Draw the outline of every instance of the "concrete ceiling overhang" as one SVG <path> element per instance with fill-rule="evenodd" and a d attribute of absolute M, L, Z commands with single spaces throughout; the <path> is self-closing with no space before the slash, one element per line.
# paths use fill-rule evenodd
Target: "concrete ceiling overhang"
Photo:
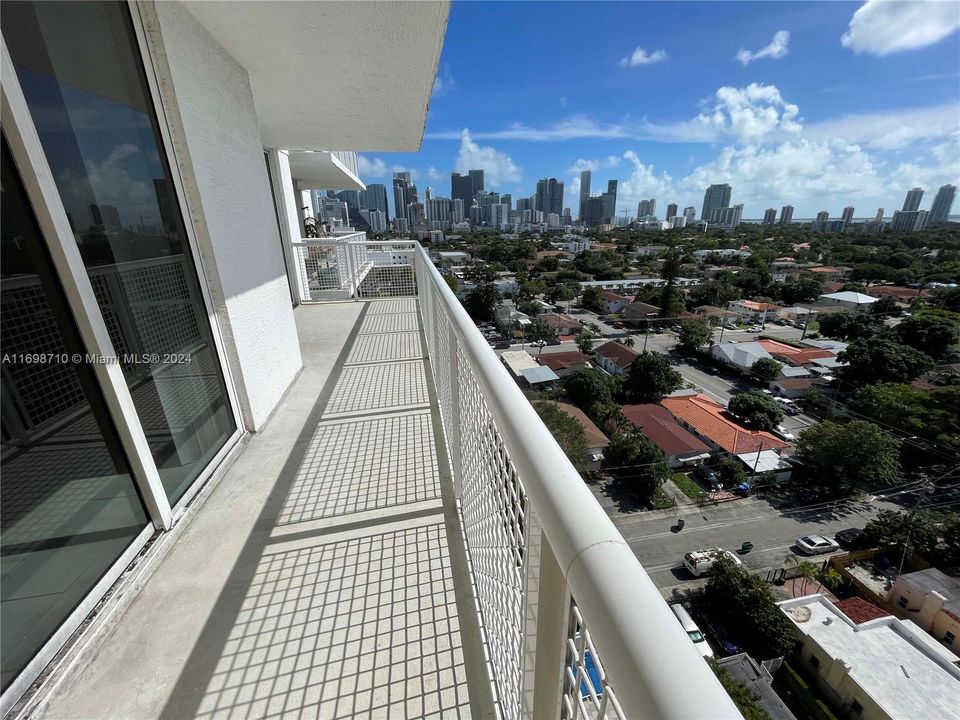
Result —
<path fill-rule="evenodd" d="M 298 188 L 302 190 L 331 188 L 341 190 L 349 189 L 356 190 L 363 190 L 367 188 L 360 178 L 356 175 L 332 153 L 327 151 L 313 152 L 292 151 L 288 153 L 291 176 L 296 180 Z"/>
<path fill-rule="evenodd" d="M 342 1 L 253 0 L 242 3 L 225 0 L 185 0 L 184 5 L 205 29 L 248 71 L 265 148 L 301 150 L 419 151 L 450 9 L 450 1 Z"/>

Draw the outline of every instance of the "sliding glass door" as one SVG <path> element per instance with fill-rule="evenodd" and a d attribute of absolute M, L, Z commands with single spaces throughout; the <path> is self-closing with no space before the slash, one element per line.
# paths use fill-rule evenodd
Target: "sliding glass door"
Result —
<path fill-rule="evenodd" d="M 179 500 L 237 429 L 199 282 L 197 263 L 192 254 L 127 5 L 121 2 L 8 2 L 1 5 L 3 34 L 71 228 L 116 352 L 170 505 Z"/>

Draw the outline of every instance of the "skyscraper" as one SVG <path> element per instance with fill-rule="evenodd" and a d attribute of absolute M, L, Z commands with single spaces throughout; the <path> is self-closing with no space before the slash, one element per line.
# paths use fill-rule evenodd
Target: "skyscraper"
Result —
<path fill-rule="evenodd" d="M 533 205 L 532 198 L 518 198 L 516 205 L 516 210 L 522 212 L 526 210 L 533 210 Z"/>
<path fill-rule="evenodd" d="M 390 216 L 388 210 L 386 186 L 382 184 L 377 183 L 367 185 L 365 205 L 368 210 L 378 210 L 384 212 L 385 221 L 389 224 Z"/>
<path fill-rule="evenodd" d="M 507 193 L 501 195 L 500 200 L 501 204 L 507 205 L 508 214 L 512 207 L 512 194 Z"/>
<path fill-rule="evenodd" d="M 695 209 L 692 205 L 684 208 L 683 214 L 686 219 L 686 225 L 694 225 L 696 218 Z"/>
<path fill-rule="evenodd" d="M 473 178 L 470 174 L 464 175 L 457 173 L 451 173 L 451 200 L 461 199 L 465 209 L 469 209 L 473 202 L 475 194 L 473 187 Z"/>
<path fill-rule="evenodd" d="M 784 205 L 781 210 L 779 222 L 780 225 L 786 225 L 791 224 L 794 210 L 794 207 L 790 205 Z"/>
<path fill-rule="evenodd" d="M 451 200 L 451 210 L 452 222 L 457 223 L 463 222 L 465 218 L 465 210 L 463 201 L 460 197 L 455 199 Z"/>
<path fill-rule="evenodd" d="M 811 224 L 811 230 L 816 232 L 823 231 L 827 222 L 829 221 L 829 211 L 821 211 L 817 213 L 815 220 Z"/>
<path fill-rule="evenodd" d="M 603 221 L 604 201 L 602 196 L 596 196 L 588 197 L 585 204 L 583 221 L 587 226 L 594 227 L 600 225 Z"/>
<path fill-rule="evenodd" d="M 911 212 L 919 210 L 919 206 L 924 192 L 923 188 L 916 187 L 907 192 L 903 206 L 902 211 L 907 212 Z"/>
<path fill-rule="evenodd" d="M 564 183 L 554 178 L 545 178 L 538 181 L 534 204 L 534 209 L 544 212 L 545 214 L 554 213 L 559 216 L 562 212 L 563 204 Z"/>
<path fill-rule="evenodd" d="M 428 186 L 427 187 L 425 191 L 425 200 L 429 200 L 433 198 L 433 191 L 432 187 Z"/>
<path fill-rule="evenodd" d="M 603 223 L 613 223 L 616 213 L 616 208 L 618 181 L 614 179 L 608 181 L 607 192 L 602 195 L 604 202 L 604 214 Z"/>
<path fill-rule="evenodd" d="M 665 220 L 669 221 L 677 215 L 678 207 L 677 203 L 670 203 L 667 207 Z"/>
<path fill-rule="evenodd" d="M 928 211 L 922 210 L 914 210 L 912 211 L 895 211 L 890 224 L 891 231 L 911 232 L 921 230 L 925 227 L 928 215 Z"/>
<path fill-rule="evenodd" d="M 764 217 L 762 223 L 764 225 L 774 225 L 776 218 L 776 212 L 775 208 L 769 208 L 765 210 Z"/>
<path fill-rule="evenodd" d="M 585 208 L 586 202 L 590 195 L 592 174 L 590 170 L 583 170 L 580 175 L 580 186 L 579 203 L 578 218 L 581 222 L 585 222 Z"/>
<path fill-rule="evenodd" d="M 472 183 L 473 193 L 475 194 L 485 190 L 484 177 L 484 169 L 470 169 L 468 173 Z"/>
<path fill-rule="evenodd" d="M 450 221 L 450 200 L 446 198 L 429 197 L 425 201 L 426 220 L 432 230 L 438 229 L 445 230 L 449 227 Z M 438 227 L 433 227 L 435 222 Z"/>
<path fill-rule="evenodd" d="M 852 222 L 854 213 L 854 207 L 848 206 L 843 209 L 841 217 L 844 227 L 848 226 Z"/>
<path fill-rule="evenodd" d="M 637 212 L 638 218 L 651 217 L 656 215 L 656 199 L 652 198 L 648 200 L 641 200 L 639 203 Z M 673 208 L 676 208 L 675 204 Z"/>
<path fill-rule="evenodd" d="M 732 207 L 717 208 L 712 211 L 712 221 L 728 228 L 735 228 L 740 224 L 743 210 L 743 204 L 739 204 Z"/>
<path fill-rule="evenodd" d="M 732 187 L 728 184 L 715 184 L 708 187 L 705 193 L 701 215 L 701 220 L 710 220 L 713 211 L 729 207 L 732 193 Z"/>
<path fill-rule="evenodd" d="M 957 188 L 950 183 L 939 188 L 927 217 L 927 225 L 944 223 L 948 220 L 950 211 L 955 200 Z"/>
<path fill-rule="evenodd" d="M 394 209 L 396 217 L 401 217 L 409 220 L 409 217 L 407 208 L 410 203 L 415 202 L 415 198 L 411 181 L 411 177 L 409 172 L 393 172 Z"/>

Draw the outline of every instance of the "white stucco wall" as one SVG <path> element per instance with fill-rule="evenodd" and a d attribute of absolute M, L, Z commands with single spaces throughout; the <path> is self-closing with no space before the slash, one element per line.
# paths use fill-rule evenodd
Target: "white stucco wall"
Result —
<path fill-rule="evenodd" d="M 231 371 L 241 397 L 241 409 L 247 429 L 259 431 L 302 366 L 277 222 L 247 70 L 240 66 L 178 2 L 162 2 L 154 4 L 178 113 L 169 114 L 172 125 L 178 114 L 183 127 L 172 129 L 173 136 L 182 135 L 197 189 L 202 217 L 191 207 L 217 308 L 232 367 Z M 162 85 L 163 72 L 157 68 Z"/>

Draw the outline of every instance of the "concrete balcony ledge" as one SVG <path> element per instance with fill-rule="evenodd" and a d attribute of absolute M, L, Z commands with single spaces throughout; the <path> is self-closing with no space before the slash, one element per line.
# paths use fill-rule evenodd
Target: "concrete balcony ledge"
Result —
<path fill-rule="evenodd" d="M 493 707 L 449 473 L 415 299 L 300 307 L 296 317 L 306 366 L 265 430 L 249 443 L 94 655 L 34 715 L 47 718 L 460 717 L 493 716 Z"/>

